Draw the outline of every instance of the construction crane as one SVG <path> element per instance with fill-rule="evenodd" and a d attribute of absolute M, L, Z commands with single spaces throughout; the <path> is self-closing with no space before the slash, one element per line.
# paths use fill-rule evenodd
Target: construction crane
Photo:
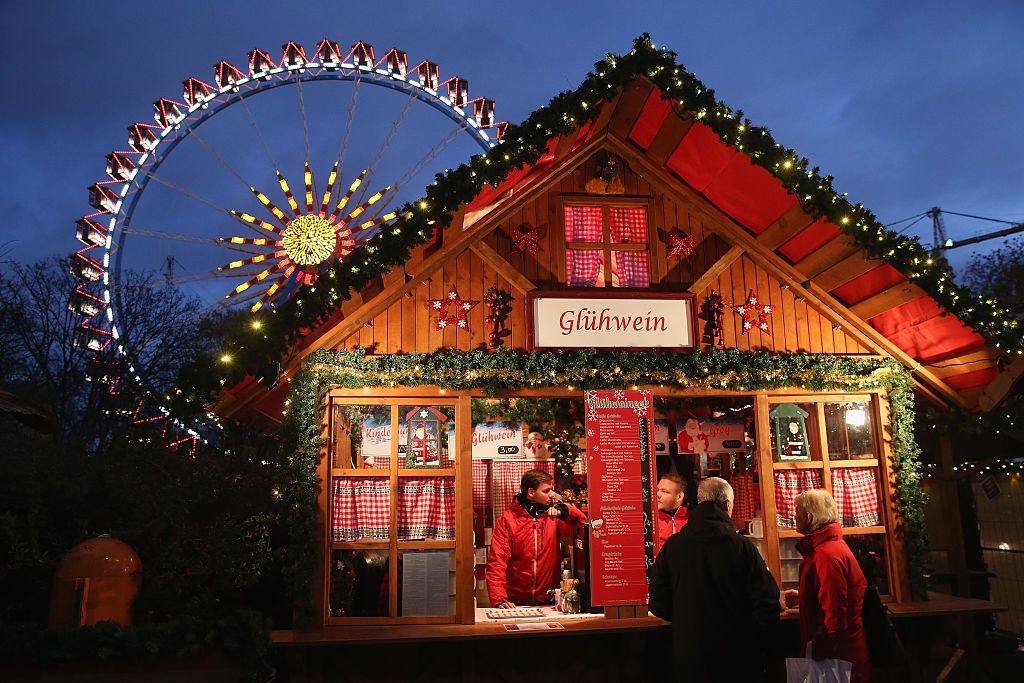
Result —
<path fill-rule="evenodd" d="M 938 207 L 934 207 L 925 213 L 933 219 L 933 251 L 946 251 L 950 249 L 966 246 L 1018 233 L 1024 232 L 1024 223 L 1015 224 L 1005 221 L 949 211 L 944 211 Z M 947 235 L 944 221 L 942 217 L 943 213 L 965 217 L 1009 224 L 1009 227 L 996 231 L 960 240 L 950 239 Z"/>

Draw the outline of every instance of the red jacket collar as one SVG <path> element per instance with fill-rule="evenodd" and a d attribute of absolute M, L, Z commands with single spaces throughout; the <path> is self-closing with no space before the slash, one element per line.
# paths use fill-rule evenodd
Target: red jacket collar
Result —
<path fill-rule="evenodd" d="M 838 540 L 842 540 L 842 529 L 839 523 L 835 522 L 826 525 L 805 536 L 797 542 L 797 547 L 801 554 L 805 556 L 813 552 L 814 548 L 828 541 Z"/>

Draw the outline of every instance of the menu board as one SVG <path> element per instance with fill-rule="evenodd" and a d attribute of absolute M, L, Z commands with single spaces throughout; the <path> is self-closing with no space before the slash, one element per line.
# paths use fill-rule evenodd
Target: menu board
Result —
<path fill-rule="evenodd" d="M 585 391 L 589 498 L 591 521 L 591 603 L 600 606 L 645 604 L 648 596 L 648 568 L 654 564 L 654 522 L 656 515 L 652 489 L 655 473 L 652 395 L 647 391 Z"/>

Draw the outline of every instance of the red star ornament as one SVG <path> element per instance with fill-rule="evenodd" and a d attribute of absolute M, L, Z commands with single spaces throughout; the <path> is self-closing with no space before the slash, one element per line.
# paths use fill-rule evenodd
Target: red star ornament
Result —
<path fill-rule="evenodd" d="M 463 300 L 459 295 L 455 286 L 452 286 L 445 298 L 437 300 L 429 300 L 426 304 L 429 310 L 438 314 L 435 324 L 435 330 L 442 331 L 450 325 L 454 325 L 461 329 L 468 330 L 468 314 L 480 302 L 476 300 Z M 453 307 L 453 311 L 449 312 L 449 307 Z"/>
<path fill-rule="evenodd" d="M 675 232 L 669 235 L 669 250 L 667 254 L 667 259 L 679 258 L 680 259 L 689 257 L 694 253 L 695 245 L 692 236 L 677 232 Z"/>
<path fill-rule="evenodd" d="M 730 306 L 742 319 L 742 333 L 745 334 L 752 329 L 756 328 L 765 333 L 769 332 L 768 318 L 770 317 L 773 311 L 773 306 L 766 304 L 759 304 L 756 293 L 751 289 L 747 299 L 743 304 Z"/>
<path fill-rule="evenodd" d="M 536 230 L 525 226 L 513 228 L 512 237 L 515 249 L 525 254 L 528 253 L 532 256 L 536 256 L 538 248 L 538 234 Z"/>

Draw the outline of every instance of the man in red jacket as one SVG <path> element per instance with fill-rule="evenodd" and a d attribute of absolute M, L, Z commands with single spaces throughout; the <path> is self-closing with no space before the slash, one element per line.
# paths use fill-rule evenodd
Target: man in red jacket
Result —
<path fill-rule="evenodd" d="M 679 531 L 687 522 L 688 511 L 683 505 L 685 498 L 685 481 L 679 474 L 671 473 L 662 474 L 657 484 L 658 524 L 658 538 L 655 553 L 656 557 L 667 538 Z"/>
<path fill-rule="evenodd" d="M 801 493 L 795 500 L 797 529 L 805 536 L 796 544 L 803 557 L 800 567 L 799 591 L 789 590 L 784 593 L 787 608 L 799 606 L 801 631 L 801 654 L 810 644 L 811 656 L 814 660 L 839 659 L 853 663 L 851 683 L 867 682 L 871 677 L 870 658 L 861 615 L 867 582 L 852 552 L 843 539 L 835 501 L 826 490 L 813 489 Z"/>
<path fill-rule="evenodd" d="M 582 512 L 573 506 L 555 502 L 552 475 L 542 470 L 529 470 L 521 478 L 521 491 L 495 524 L 486 572 L 486 578 L 491 605 L 500 608 L 514 608 L 517 604 L 534 605 L 551 602 L 547 592 L 556 587 L 559 577 L 559 553 L 558 536 L 571 534 L 574 525 L 587 520 Z"/>

